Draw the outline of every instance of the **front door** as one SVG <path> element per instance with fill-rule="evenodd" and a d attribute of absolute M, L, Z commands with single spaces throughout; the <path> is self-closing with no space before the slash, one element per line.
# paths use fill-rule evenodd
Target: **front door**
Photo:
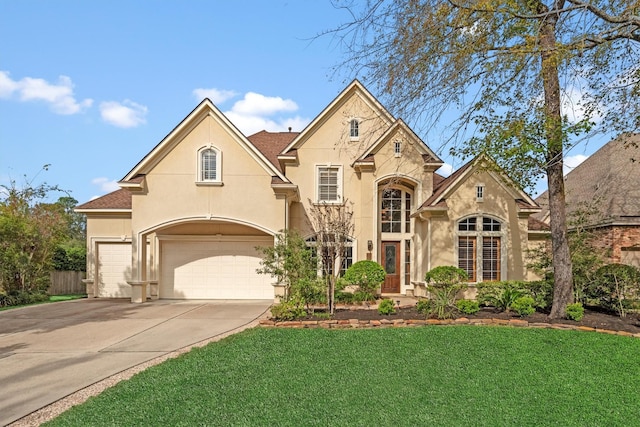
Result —
<path fill-rule="evenodd" d="M 386 273 L 386 277 L 381 289 L 381 293 L 400 293 L 400 242 L 382 242 L 381 263 L 384 268 Z"/>

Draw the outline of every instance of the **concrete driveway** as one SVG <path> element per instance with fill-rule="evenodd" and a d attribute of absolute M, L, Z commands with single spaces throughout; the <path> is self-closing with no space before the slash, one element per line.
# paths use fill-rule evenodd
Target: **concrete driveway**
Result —
<path fill-rule="evenodd" d="M 0 311 L 0 425 L 6 425 L 91 384 L 149 360 L 231 331 L 238 330 L 260 318 L 271 305 L 271 301 L 208 300 L 198 301 L 159 300 L 142 304 L 131 304 L 129 300 L 101 299 L 85 299 Z"/>

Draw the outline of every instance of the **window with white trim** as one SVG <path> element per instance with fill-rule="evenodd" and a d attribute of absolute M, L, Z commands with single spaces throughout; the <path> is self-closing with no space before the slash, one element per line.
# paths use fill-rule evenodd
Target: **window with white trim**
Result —
<path fill-rule="evenodd" d="M 402 147 L 401 142 L 398 141 L 394 143 L 394 153 L 395 157 L 400 157 L 401 155 L 401 149 Z"/>
<path fill-rule="evenodd" d="M 480 184 L 476 186 L 476 200 L 479 201 L 483 201 L 484 199 L 484 185 L 482 184 Z"/>
<path fill-rule="evenodd" d="M 317 201 L 320 203 L 338 203 L 342 201 L 341 186 L 342 174 L 341 166 L 317 166 Z"/>
<path fill-rule="evenodd" d="M 221 183 L 221 152 L 213 147 L 208 146 L 198 151 L 198 172 L 197 181 L 200 183 Z"/>
<path fill-rule="evenodd" d="M 358 139 L 359 137 L 359 121 L 356 119 L 352 119 L 350 122 L 350 138 L 353 139 Z"/>
<path fill-rule="evenodd" d="M 466 271 L 469 277 L 469 282 L 498 281 L 502 279 L 502 223 L 498 220 L 490 217 L 479 216 L 466 218 L 458 222 L 457 253 L 458 267 Z"/>

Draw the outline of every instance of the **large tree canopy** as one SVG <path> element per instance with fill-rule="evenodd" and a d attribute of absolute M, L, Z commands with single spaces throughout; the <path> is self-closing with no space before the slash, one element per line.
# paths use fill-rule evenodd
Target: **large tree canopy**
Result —
<path fill-rule="evenodd" d="M 457 117 L 449 127 L 446 137 L 454 154 L 467 156 L 486 150 L 525 188 L 545 173 L 548 181 L 555 284 L 551 317 L 560 317 L 573 297 L 564 202 L 563 155 L 577 137 L 600 131 L 610 133 L 634 131 L 640 128 L 640 0 L 555 0 L 369 0 L 365 2 L 336 0 L 334 5 L 348 9 L 353 20 L 335 30 L 347 52 L 344 66 L 379 90 L 393 113 L 423 129 L 441 125 L 440 120 L 452 113 Z"/>

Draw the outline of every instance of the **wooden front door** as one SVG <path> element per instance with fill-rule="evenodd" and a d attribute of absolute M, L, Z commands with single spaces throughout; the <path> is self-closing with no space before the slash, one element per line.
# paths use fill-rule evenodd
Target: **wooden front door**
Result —
<path fill-rule="evenodd" d="M 400 242 L 382 242 L 381 255 L 381 263 L 384 268 L 386 273 L 386 277 L 381 289 L 381 293 L 400 293 Z"/>

